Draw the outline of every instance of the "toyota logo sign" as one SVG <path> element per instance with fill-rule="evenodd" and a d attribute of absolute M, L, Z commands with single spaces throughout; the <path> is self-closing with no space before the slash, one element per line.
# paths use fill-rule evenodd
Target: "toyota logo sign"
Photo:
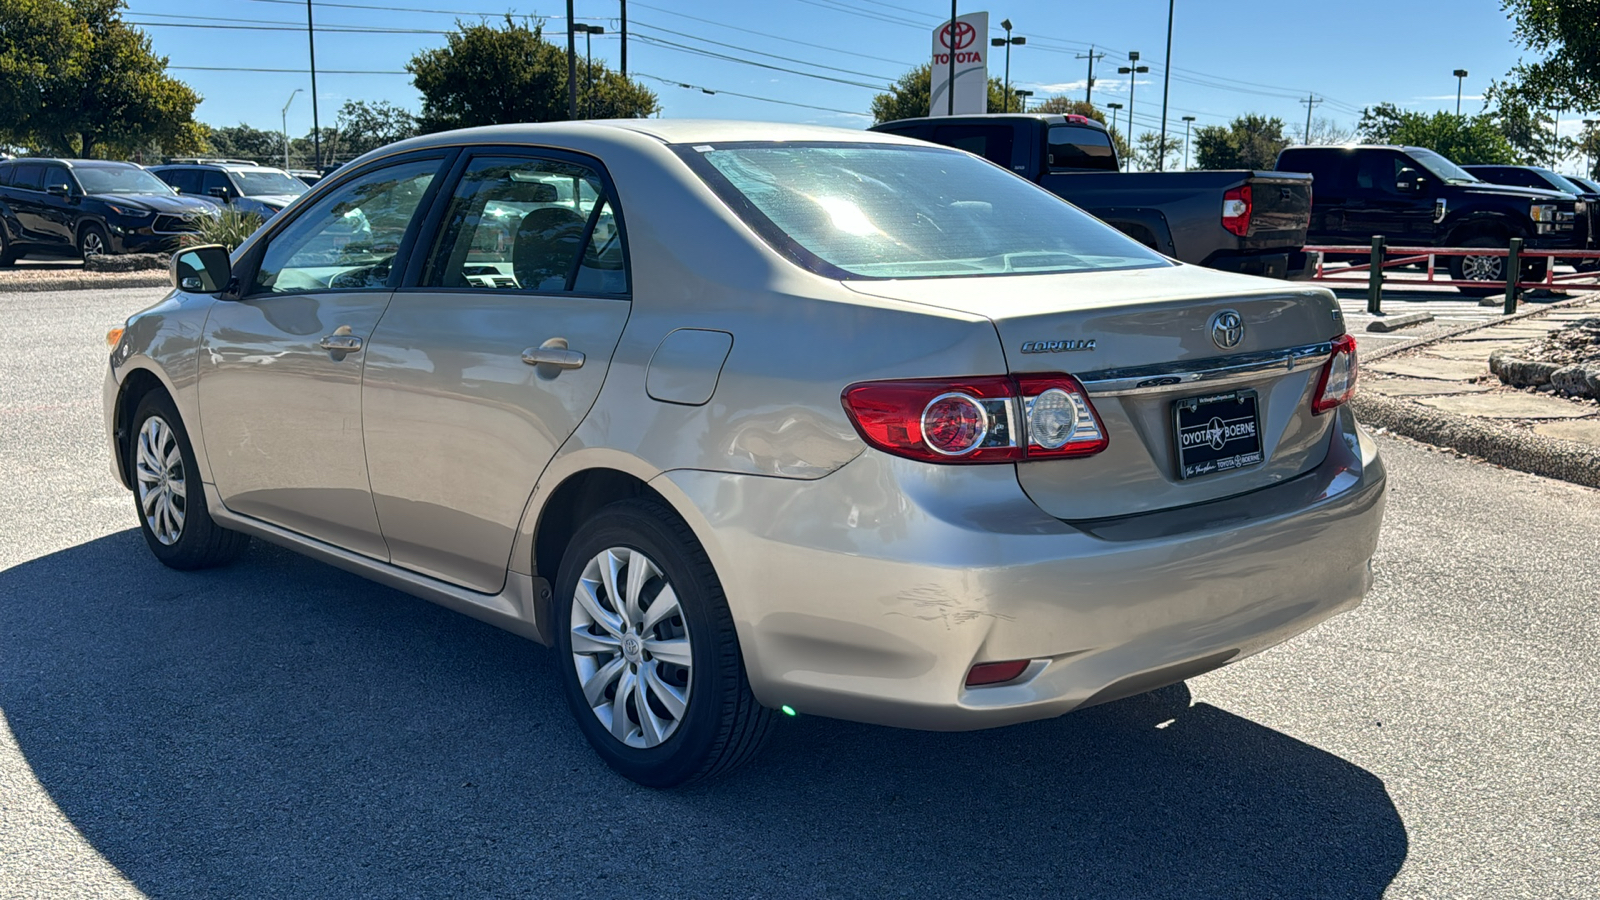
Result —
<path fill-rule="evenodd" d="M 1239 312 L 1228 309 L 1215 313 L 1210 319 L 1210 332 L 1214 344 L 1221 349 L 1232 349 L 1240 344 L 1246 330 Z"/>
<path fill-rule="evenodd" d="M 964 50 L 973 44 L 976 39 L 976 30 L 973 25 L 967 22 L 957 21 L 955 25 L 955 50 Z M 940 30 L 939 35 L 940 44 L 946 48 L 952 48 L 952 43 L 950 37 L 951 27 L 950 23 L 946 23 Z"/>

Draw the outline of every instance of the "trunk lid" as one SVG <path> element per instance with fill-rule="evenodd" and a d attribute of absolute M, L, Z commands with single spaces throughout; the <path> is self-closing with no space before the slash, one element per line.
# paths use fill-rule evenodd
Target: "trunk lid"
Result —
<path fill-rule="evenodd" d="M 1316 467 L 1325 456 L 1332 415 L 1313 416 L 1309 400 L 1326 354 L 1315 350 L 1346 331 L 1338 305 L 1329 291 L 1183 265 L 1142 270 L 966 278 L 845 282 L 856 292 L 984 315 L 995 324 L 1011 373 L 1068 373 L 1083 381 L 1111 442 L 1106 451 L 1084 458 L 1028 461 L 1015 466 L 1022 488 L 1048 514 L 1066 520 L 1098 519 L 1199 503 L 1267 487 Z M 1262 463 L 1187 479 L 1179 477 L 1173 402 L 1241 390 L 1256 392 Z M 1237 312 L 1244 327 L 1236 346 L 1222 348 L 1212 338 L 1212 318 L 1226 309 Z M 1202 381 L 1191 376 L 1204 371 L 1217 380 Z"/>

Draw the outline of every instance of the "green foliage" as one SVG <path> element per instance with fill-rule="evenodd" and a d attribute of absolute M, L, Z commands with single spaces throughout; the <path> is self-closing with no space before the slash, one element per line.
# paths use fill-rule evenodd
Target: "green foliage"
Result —
<path fill-rule="evenodd" d="M 191 118 L 200 97 L 186 85 L 166 75 L 167 58 L 154 55 L 148 36 L 121 20 L 125 0 L 0 0 L 0 110 L 0 139 L 59 156 L 128 156 L 152 144 L 173 153 L 201 149 L 203 136 Z"/>
<path fill-rule="evenodd" d="M 1164 143 L 1159 132 L 1148 131 L 1138 136 L 1133 161 L 1136 168 L 1145 171 L 1171 171 L 1177 168 L 1182 156 L 1183 148 L 1183 139 L 1181 135 L 1175 135 L 1169 132 Z M 1164 156 L 1164 166 L 1158 165 Z"/>
<path fill-rule="evenodd" d="M 1271 170 L 1275 165 L 1277 154 L 1291 143 L 1284 134 L 1285 123 L 1277 117 L 1268 117 L 1257 114 L 1247 114 L 1236 118 L 1227 126 L 1202 126 L 1194 130 L 1194 145 L 1195 169 L 1244 169 Z"/>
<path fill-rule="evenodd" d="M 543 39 L 541 22 L 517 21 L 507 14 L 503 26 L 457 23 L 457 31 L 447 36 L 445 47 L 424 51 L 413 57 L 406 67 L 424 100 L 416 129 L 424 133 L 457 128 L 508 123 L 568 120 L 567 51 Z M 588 90 L 591 72 L 579 59 L 579 117 L 606 118 L 646 117 L 660 110 L 657 95 L 635 82 L 616 74 L 599 61 L 592 66 L 593 91 Z"/>
<path fill-rule="evenodd" d="M 368 102 L 348 99 L 340 109 L 336 122 L 338 156 L 351 158 L 417 134 L 417 120 L 408 110 L 386 101 Z"/>
<path fill-rule="evenodd" d="M 1519 164 L 1523 160 L 1490 115 L 1458 116 L 1451 112 L 1437 112 L 1430 115 L 1401 109 L 1392 104 L 1385 103 L 1365 109 L 1358 130 L 1364 142 L 1372 144 L 1391 144 L 1423 147 L 1434 151 L 1459 164 Z"/>
<path fill-rule="evenodd" d="M 185 235 L 179 240 L 184 247 L 210 244 L 221 244 L 231 253 L 262 225 L 264 220 L 256 213 L 244 212 L 232 207 L 224 207 L 219 217 L 202 219 L 199 231 Z"/>
<path fill-rule="evenodd" d="M 931 64 L 923 64 L 910 70 L 885 92 L 874 96 L 870 108 L 876 124 L 905 118 L 924 117 L 930 115 Z M 1004 84 L 998 79 L 990 78 L 988 83 L 987 112 L 998 113 L 1006 109 Z M 1014 98 L 1011 104 L 1012 111 L 1018 111 L 1018 101 Z"/>
<path fill-rule="evenodd" d="M 1526 86 L 1507 82 L 1492 82 L 1486 94 L 1487 114 L 1523 160 L 1530 163 L 1551 164 L 1575 150 L 1575 143 L 1568 138 L 1558 139 L 1554 127 L 1556 120 L 1552 110 L 1546 108 L 1545 102 Z"/>
<path fill-rule="evenodd" d="M 240 122 L 240 125 L 218 128 L 207 128 L 207 141 L 212 155 L 223 158 L 251 160 L 268 166 L 281 166 L 283 162 L 283 137 L 280 132 L 261 130 Z"/>
<path fill-rule="evenodd" d="M 1539 57 L 1533 62 L 1520 62 L 1510 73 L 1509 80 L 1518 92 L 1537 100 L 1536 107 L 1583 109 L 1600 109 L 1600 24 L 1600 0 L 1502 0 L 1502 6 L 1513 24 L 1516 40 Z"/>

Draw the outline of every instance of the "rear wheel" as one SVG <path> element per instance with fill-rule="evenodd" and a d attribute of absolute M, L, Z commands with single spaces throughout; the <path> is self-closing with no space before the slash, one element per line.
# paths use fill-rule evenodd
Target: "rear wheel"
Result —
<path fill-rule="evenodd" d="M 619 774 L 648 787 L 670 787 L 726 773 L 754 756 L 770 734 L 774 713 L 756 703 L 744 670 L 737 635 L 718 580 L 707 557 L 685 525 L 657 503 L 629 499 L 606 507 L 577 531 L 564 556 L 558 586 L 554 641 L 564 689 L 573 715 L 595 751 Z"/>
<path fill-rule="evenodd" d="M 83 226 L 79 233 L 78 248 L 80 253 L 86 260 L 90 257 L 103 255 L 110 252 L 110 246 L 108 237 L 103 227 L 94 223 L 88 223 Z"/>
<path fill-rule="evenodd" d="M 249 536 L 217 526 L 209 515 L 193 452 L 172 400 L 162 391 L 153 391 L 140 400 L 132 424 L 133 436 L 129 450 L 128 469 L 133 475 L 135 500 L 142 532 L 151 551 L 164 565 L 181 570 L 201 569 L 222 565 L 235 559 L 248 545 Z"/>

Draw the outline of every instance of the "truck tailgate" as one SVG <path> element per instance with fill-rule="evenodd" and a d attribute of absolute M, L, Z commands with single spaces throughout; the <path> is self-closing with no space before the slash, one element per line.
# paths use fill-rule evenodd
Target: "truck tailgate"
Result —
<path fill-rule="evenodd" d="M 1258 249 L 1288 246 L 1298 248 L 1305 244 L 1309 224 L 1313 190 L 1310 177 L 1299 173 L 1253 172 L 1244 181 L 1250 187 L 1252 212 L 1250 226 L 1244 242 L 1244 249 Z"/>

